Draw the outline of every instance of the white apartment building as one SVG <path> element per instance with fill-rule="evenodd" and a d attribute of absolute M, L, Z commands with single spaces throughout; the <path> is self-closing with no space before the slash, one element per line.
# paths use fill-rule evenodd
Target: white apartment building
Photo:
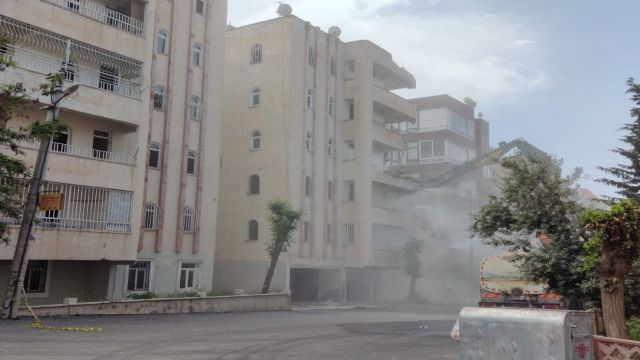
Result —
<path fill-rule="evenodd" d="M 269 262 L 265 248 L 271 237 L 267 216 L 267 203 L 275 198 L 285 200 L 304 213 L 293 247 L 280 260 L 272 285 L 273 289 L 291 289 L 293 301 L 367 301 L 398 295 L 383 288 L 383 277 L 402 275 L 401 249 L 410 236 L 410 222 L 397 200 L 416 189 L 415 183 L 386 174 L 383 169 L 385 153 L 405 149 L 400 133 L 389 130 L 389 123 L 416 121 L 416 107 L 390 91 L 397 89 L 415 87 L 415 80 L 411 74 L 396 64 L 389 53 L 369 41 L 342 42 L 338 27 L 326 32 L 295 16 L 284 17 L 228 30 L 225 70 L 220 207 L 213 288 L 219 290 L 244 289 L 249 292 L 260 291 Z"/>
<path fill-rule="evenodd" d="M 24 285 L 33 303 L 60 303 L 64 297 L 77 297 L 80 301 L 121 298 L 137 292 L 171 293 L 185 291 L 207 291 L 211 288 L 217 219 L 226 6 L 226 0 L 5 0 L 0 3 L 0 33 L 12 42 L 0 50 L 0 55 L 16 64 L 0 73 L 0 83 L 23 82 L 28 88 L 43 83 L 46 75 L 65 68 L 65 84 L 77 83 L 81 85 L 77 93 L 63 102 L 60 118 L 70 129 L 54 140 L 51 147 L 44 190 L 63 193 L 62 210 L 40 212 L 29 252 L 30 261 Z M 24 114 L 11 120 L 7 126 L 18 127 L 36 120 L 44 120 L 45 113 L 38 108 L 49 100 L 40 97 L 41 104 L 31 104 Z M 15 246 L 15 240 L 7 246 L 0 245 L 0 292 L 4 293 L 5 279 Z M 38 144 L 25 144 L 25 161 L 33 165 Z M 15 238 L 20 219 L 1 219 L 17 225 L 11 229 Z"/>

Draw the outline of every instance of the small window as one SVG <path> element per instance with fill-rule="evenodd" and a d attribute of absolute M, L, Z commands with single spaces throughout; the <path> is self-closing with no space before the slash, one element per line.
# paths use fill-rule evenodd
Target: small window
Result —
<path fill-rule="evenodd" d="M 304 234 L 303 241 L 306 242 L 311 241 L 312 236 L 311 233 L 311 226 L 310 222 L 306 221 L 304 223 L 303 231 L 304 229 Z"/>
<path fill-rule="evenodd" d="M 317 52 L 315 48 L 313 47 L 309 47 L 309 55 L 308 53 L 309 59 L 309 65 L 314 66 L 316 66 L 317 60 Z"/>
<path fill-rule="evenodd" d="M 250 142 L 250 149 L 253 150 L 257 150 L 261 149 L 261 133 L 259 130 L 255 130 L 251 133 Z"/>
<path fill-rule="evenodd" d="M 334 97 L 330 97 L 329 100 L 329 109 L 328 109 L 330 117 L 331 116 L 335 116 L 336 108 L 335 99 Z"/>
<path fill-rule="evenodd" d="M 145 203 L 144 229 L 151 230 L 156 230 L 158 225 L 158 204 L 151 202 Z"/>
<path fill-rule="evenodd" d="M 313 91 L 310 89 L 307 90 L 306 102 L 307 108 L 311 109 L 313 106 Z"/>
<path fill-rule="evenodd" d="M 249 179 L 249 194 L 251 195 L 255 195 L 260 194 L 260 177 L 257 175 L 251 175 Z"/>
<path fill-rule="evenodd" d="M 138 292 L 149 291 L 149 284 L 151 269 L 151 262 L 147 261 L 139 261 L 129 266 L 127 285 L 127 291 L 132 292 Z"/>
<path fill-rule="evenodd" d="M 312 182 L 311 177 L 307 176 L 305 178 L 305 196 L 309 197 L 312 196 Z"/>
<path fill-rule="evenodd" d="M 353 202 L 355 199 L 355 182 L 351 180 L 352 181 L 344 181 L 344 202 Z"/>
<path fill-rule="evenodd" d="M 157 143 L 153 143 L 150 145 L 149 152 L 149 167 L 154 168 L 159 168 L 160 166 L 160 145 Z"/>
<path fill-rule="evenodd" d="M 109 132 L 104 131 L 100 130 L 94 130 L 92 150 L 93 150 L 93 157 L 100 159 L 109 159 L 110 155 L 109 150 L 110 152 L 110 136 Z"/>
<path fill-rule="evenodd" d="M 46 287 L 47 279 L 48 265 L 48 261 L 39 261 L 30 260 L 28 263 L 23 283 L 24 289 L 26 293 L 31 294 L 45 293 L 47 289 Z"/>
<path fill-rule="evenodd" d="M 196 0 L 196 13 L 203 15 L 204 13 L 204 0 Z"/>
<path fill-rule="evenodd" d="M 165 30 L 160 30 L 158 33 L 157 37 L 156 52 L 162 54 L 167 54 L 168 52 L 168 32 Z"/>
<path fill-rule="evenodd" d="M 252 46 L 251 55 L 251 64 L 257 64 L 262 63 L 263 59 L 263 54 L 262 45 L 260 44 L 256 44 Z"/>
<path fill-rule="evenodd" d="M 345 79 L 351 79 L 355 78 L 356 75 L 355 70 L 355 61 L 353 60 L 348 60 L 350 61 L 346 61 L 345 66 L 345 75 L 344 73 Z"/>
<path fill-rule="evenodd" d="M 201 66 L 202 58 L 202 46 L 199 44 L 195 44 L 193 47 L 193 65 L 197 67 L 199 67 Z"/>
<path fill-rule="evenodd" d="M 252 241 L 257 241 L 259 238 L 259 225 L 257 221 L 255 220 L 250 220 L 248 224 L 249 236 L 249 240 Z"/>
<path fill-rule="evenodd" d="M 330 60 L 330 73 L 332 76 L 336 76 L 337 70 L 337 63 L 336 58 L 332 56 Z"/>
<path fill-rule="evenodd" d="M 334 198 L 334 193 L 333 182 L 329 180 L 327 183 L 327 196 L 328 200 L 333 200 Z"/>
<path fill-rule="evenodd" d="M 313 149 L 313 135 L 311 132 L 307 132 L 305 139 L 305 147 L 306 151 L 311 152 Z"/>
<path fill-rule="evenodd" d="M 334 144 L 334 140 L 331 138 L 329 138 L 328 143 L 328 156 L 330 157 L 334 157 L 335 153 Z"/>
<path fill-rule="evenodd" d="M 185 233 L 194 233 L 196 230 L 196 215 L 193 209 L 189 207 L 185 207 L 184 210 L 183 219 L 184 223 L 184 227 L 183 229 Z"/>
<path fill-rule="evenodd" d="M 355 224 L 344 224 L 344 239 L 346 244 L 353 244 L 355 239 Z"/>
<path fill-rule="evenodd" d="M 199 97 L 195 96 L 191 96 L 190 107 L 190 118 L 197 121 L 200 120 L 200 101 Z"/>
<path fill-rule="evenodd" d="M 345 140 L 344 143 L 344 147 L 343 160 L 347 161 L 350 160 L 354 160 L 355 158 L 355 144 L 353 140 Z"/>
<path fill-rule="evenodd" d="M 199 288 L 199 279 L 200 275 L 198 263 L 182 263 L 180 267 L 179 282 L 178 286 L 179 290 L 193 290 Z"/>
<path fill-rule="evenodd" d="M 254 88 L 253 88 L 251 92 L 251 97 L 250 102 L 251 106 L 259 106 L 261 103 L 261 92 L 260 88 L 256 88 L 258 87 Z"/>
<path fill-rule="evenodd" d="M 197 173 L 197 154 L 193 151 L 189 151 L 187 154 L 187 168 L 186 170 L 187 174 L 192 175 L 196 175 Z"/>
<path fill-rule="evenodd" d="M 355 103 L 354 99 L 351 99 L 347 101 L 349 111 L 348 116 L 348 120 L 353 120 L 355 117 Z"/>
<path fill-rule="evenodd" d="M 160 85 L 156 85 L 154 88 L 154 98 L 153 96 L 154 109 L 157 110 L 163 111 L 165 108 L 165 95 L 166 93 L 164 87 Z"/>

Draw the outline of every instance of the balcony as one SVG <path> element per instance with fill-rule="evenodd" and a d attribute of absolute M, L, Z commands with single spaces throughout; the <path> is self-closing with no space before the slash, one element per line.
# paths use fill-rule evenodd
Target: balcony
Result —
<path fill-rule="evenodd" d="M 373 120 L 373 139 L 374 143 L 378 144 L 384 148 L 387 152 L 394 151 L 399 151 L 404 150 L 404 143 L 402 138 L 398 131 L 391 129 L 387 127 L 383 124 L 377 121 Z"/>
<path fill-rule="evenodd" d="M 416 107 L 405 99 L 383 88 L 377 86 L 373 86 L 373 92 L 374 110 L 379 116 L 384 118 L 387 123 L 408 122 L 414 123 L 417 118 L 417 112 Z"/>
<path fill-rule="evenodd" d="M 86 0 L 41 0 L 87 17 L 102 23 L 138 36 L 144 36 L 145 32 L 145 26 L 144 21 L 129 16 L 121 11 L 117 11 L 109 8 L 105 5 Z"/>
<path fill-rule="evenodd" d="M 372 181 L 381 184 L 396 188 L 396 189 L 408 192 L 412 192 L 417 191 L 418 188 L 416 183 L 413 180 L 392 176 L 385 173 L 381 170 L 374 166 L 373 165 L 371 169 L 372 173 Z"/>
<path fill-rule="evenodd" d="M 133 155 L 99 150 L 81 146 L 52 142 L 50 148 L 50 152 L 86 158 L 90 158 L 98 160 L 130 165 L 135 165 L 135 158 Z"/>

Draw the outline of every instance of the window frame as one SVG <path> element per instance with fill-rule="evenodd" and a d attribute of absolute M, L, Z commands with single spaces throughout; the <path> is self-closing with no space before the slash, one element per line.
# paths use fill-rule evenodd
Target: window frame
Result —
<path fill-rule="evenodd" d="M 356 158 L 356 147 L 355 140 L 348 139 L 343 141 L 344 150 L 342 158 L 343 161 L 354 161 Z"/>
<path fill-rule="evenodd" d="M 259 175 L 257 174 L 251 174 L 249 178 L 249 188 L 247 194 L 251 196 L 256 195 L 260 195 L 261 187 L 261 179 Z"/>
<path fill-rule="evenodd" d="M 313 152 L 313 133 L 311 132 L 307 132 L 305 136 L 305 150 L 308 152 Z"/>
<path fill-rule="evenodd" d="M 255 242 L 259 241 L 259 222 L 254 219 L 250 219 L 248 223 L 248 241 Z"/>
<path fill-rule="evenodd" d="M 178 291 L 191 291 L 198 290 L 200 285 L 200 274 L 201 276 L 200 268 L 201 264 L 200 262 L 186 261 L 182 262 L 181 260 L 179 268 L 177 279 L 177 285 L 176 287 Z M 181 280 L 183 270 L 186 273 L 193 273 L 191 280 L 192 280 L 192 287 L 181 287 Z M 188 282 L 188 279 L 189 278 L 185 277 L 185 286 Z M 193 265 L 193 267 L 185 267 L 185 265 Z"/>
<path fill-rule="evenodd" d="M 157 203 L 153 202 L 148 202 L 144 204 L 144 210 L 143 229 L 146 231 L 154 231 L 158 229 L 159 213 L 159 207 Z M 150 220 L 150 226 L 148 226 L 149 222 Z"/>
<path fill-rule="evenodd" d="M 344 190 L 343 203 L 350 203 L 355 202 L 355 196 L 356 198 L 355 189 L 355 181 L 353 180 L 345 180 L 343 181 L 344 185 Z"/>
<path fill-rule="evenodd" d="M 27 268 L 23 282 L 24 291 L 26 292 L 28 297 L 35 298 L 41 298 L 48 297 L 50 288 L 52 267 L 52 262 L 48 260 L 30 260 L 27 264 Z M 24 285 L 24 282 L 27 281 L 29 273 L 29 263 L 33 262 L 46 263 L 46 271 L 44 281 L 44 288 L 42 292 L 28 292 L 27 286 Z"/>
<path fill-rule="evenodd" d="M 167 95 L 166 88 L 162 85 L 158 84 L 154 86 L 153 99 L 153 104 L 154 110 L 159 111 L 165 111 L 166 109 L 166 93 Z"/>
<path fill-rule="evenodd" d="M 252 151 L 257 151 L 262 149 L 262 134 L 260 130 L 256 129 L 255 129 L 251 131 L 249 140 L 250 142 L 249 147 L 251 152 Z M 257 147 L 256 144 L 256 140 L 257 142 Z"/>
<path fill-rule="evenodd" d="M 312 197 L 313 193 L 313 182 L 310 176 L 305 176 L 305 197 Z"/>
<path fill-rule="evenodd" d="M 260 88 L 261 87 L 253 87 L 250 93 L 250 107 L 258 107 L 262 105 L 262 92 Z"/>
<path fill-rule="evenodd" d="M 186 205 L 183 210 L 183 232 L 187 234 L 192 234 L 197 232 L 197 219 L 196 221 L 197 215 L 195 209 Z"/>
<path fill-rule="evenodd" d="M 196 67 L 201 68 L 202 66 L 203 54 L 203 47 L 202 45 L 198 43 L 194 43 L 192 49 L 192 64 Z"/>
<path fill-rule="evenodd" d="M 160 144 L 156 142 L 152 142 L 149 146 L 149 156 L 148 167 L 152 169 L 160 169 L 161 167 L 161 148 Z M 156 162 L 155 167 L 153 164 L 152 166 L 153 153 L 157 153 L 156 157 Z"/>
<path fill-rule="evenodd" d="M 159 29 L 156 35 L 156 53 L 164 55 L 168 55 L 169 47 L 169 33 L 168 31 L 164 29 Z M 160 44 L 162 40 L 162 49 L 160 49 Z"/>
<path fill-rule="evenodd" d="M 189 115 L 191 120 L 198 121 L 202 120 L 201 119 L 201 101 L 199 97 L 193 94 L 190 98 L 189 111 Z"/>
<path fill-rule="evenodd" d="M 331 117 L 335 117 L 336 113 L 336 102 L 335 97 L 331 96 L 329 97 L 328 108 L 328 112 Z"/>
<path fill-rule="evenodd" d="M 186 158 L 187 162 L 185 168 L 187 175 L 196 176 L 198 175 L 198 166 L 197 162 L 198 156 L 196 152 L 190 149 L 187 153 Z M 189 168 L 189 166 L 191 160 L 193 163 L 193 168 L 191 172 Z"/>
<path fill-rule="evenodd" d="M 317 51 L 315 47 L 311 46 L 310 46 L 308 50 L 308 61 L 309 65 L 315 67 L 317 64 Z"/>
<path fill-rule="evenodd" d="M 153 262 L 150 260 L 137 260 L 133 265 L 127 265 L 127 268 L 125 272 L 124 291 L 125 294 L 129 294 L 144 293 L 152 291 L 151 287 L 153 275 Z M 130 290 L 129 287 L 131 285 L 130 280 L 130 275 L 131 267 L 141 263 L 148 263 L 148 272 L 143 281 L 143 283 L 146 283 L 146 289 L 138 290 Z M 137 284 L 137 278 L 136 281 Z"/>
<path fill-rule="evenodd" d="M 313 109 L 314 105 L 313 89 L 307 89 L 306 103 L 307 109 Z"/>
<path fill-rule="evenodd" d="M 251 56 L 250 63 L 251 65 L 260 64 L 263 62 L 263 48 L 262 44 L 258 43 L 257 43 L 252 46 L 251 51 Z"/>
<path fill-rule="evenodd" d="M 205 0 L 196 0 L 195 11 L 196 13 L 200 15 L 204 15 L 205 13 Z M 200 7 L 200 11 L 198 11 L 199 9 Z"/>

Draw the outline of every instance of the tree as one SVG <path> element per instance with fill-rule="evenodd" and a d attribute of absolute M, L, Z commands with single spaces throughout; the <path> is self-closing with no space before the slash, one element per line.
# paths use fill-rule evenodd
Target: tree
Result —
<path fill-rule="evenodd" d="M 640 253 L 640 208 L 634 200 L 623 200 L 613 205 L 609 210 L 587 209 L 581 218 L 588 241 L 586 246 L 587 252 L 584 262 L 586 271 L 594 270 L 598 276 L 601 293 L 602 305 L 605 328 L 608 336 L 617 338 L 628 339 L 629 335 L 626 324 L 625 305 L 625 281 Z"/>
<path fill-rule="evenodd" d="M 403 251 L 404 251 L 405 269 L 406 274 L 410 276 L 410 284 L 408 298 L 409 301 L 416 301 L 416 280 L 423 276 L 421 255 L 423 252 L 424 242 L 417 239 L 412 239 L 405 244 Z"/>
<path fill-rule="evenodd" d="M 621 164 L 611 167 L 600 167 L 599 169 L 612 176 L 612 178 L 602 178 L 597 181 L 614 187 L 618 189 L 618 193 L 624 198 L 633 200 L 640 204 L 640 84 L 635 83 L 633 77 L 627 80 L 628 89 L 626 93 L 631 94 L 631 99 L 635 104 L 630 113 L 634 121 L 625 125 L 620 129 L 628 132 L 620 140 L 629 145 L 630 149 L 620 148 L 614 149 L 613 151 L 628 160 L 629 164 Z"/>
<path fill-rule="evenodd" d="M 582 207 L 574 200 L 575 192 L 575 183 L 580 176 L 579 168 L 571 176 L 563 177 L 559 162 L 548 158 L 534 158 L 512 157 L 503 160 L 502 165 L 506 172 L 499 184 L 500 193 L 496 196 L 491 196 L 487 205 L 483 206 L 474 217 L 471 227 L 472 235 L 481 237 L 487 244 L 504 249 L 513 254 L 512 260 L 528 279 L 547 284 L 553 290 L 568 299 L 571 307 L 579 307 L 585 296 L 590 296 L 593 291 L 593 279 L 591 274 L 582 271 L 582 257 L 584 253 L 584 243 L 581 239 L 579 217 Z M 552 240 L 543 246 L 535 235 L 541 232 L 545 234 Z"/>
<path fill-rule="evenodd" d="M 268 220 L 271 227 L 272 238 L 267 248 L 267 251 L 270 258 L 270 265 L 266 275 L 262 290 L 262 294 L 268 294 L 273 276 L 280 254 L 284 252 L 287 252 L 293 241 L 293 234 L 297 228 L 302 214 L 300 211 L 294 210 L 287 201 L 273 200 L 268 205 L 269 215 Z"/>

